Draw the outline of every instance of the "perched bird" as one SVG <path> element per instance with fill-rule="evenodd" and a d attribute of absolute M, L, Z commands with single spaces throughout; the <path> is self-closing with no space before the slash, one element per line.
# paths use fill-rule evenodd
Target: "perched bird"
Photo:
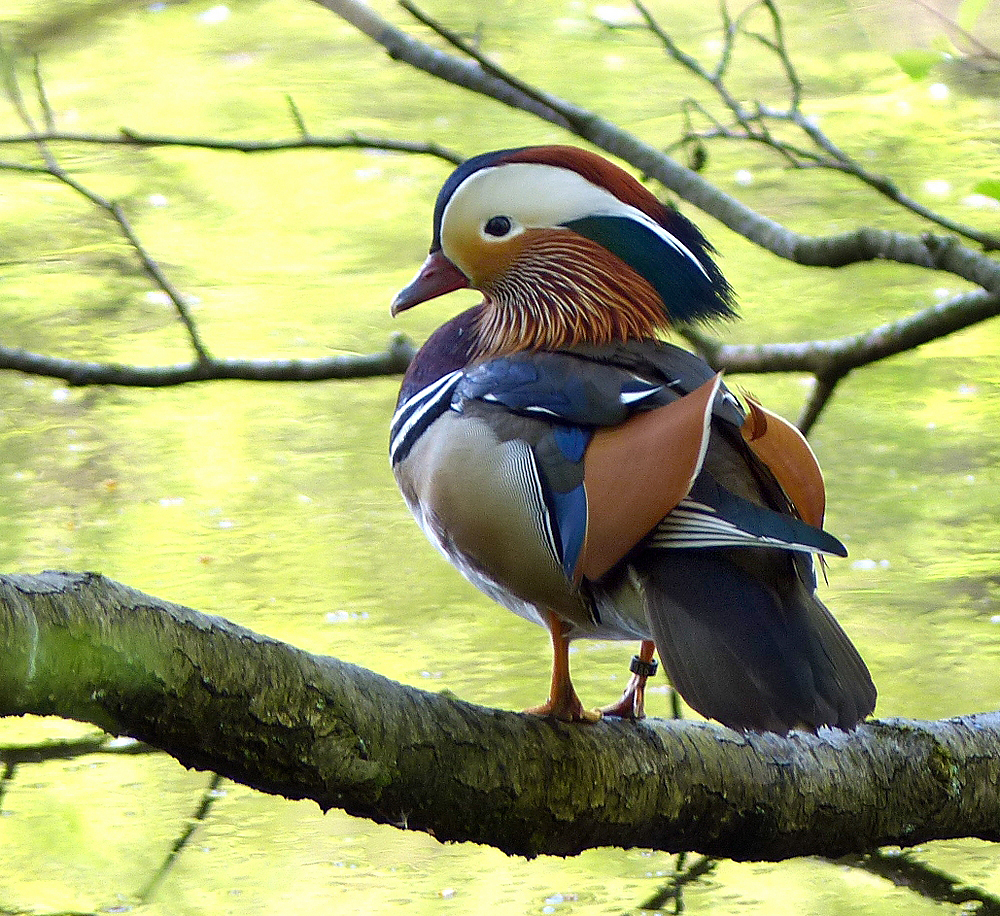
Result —
<path fill-rule="evenodd" d="M 431 252 L 413 281 L 393 300 L 393 315 L 458 288 L 475 287 L 484 300 L 446 323 L 429 337 L 405 374 L 391 428 L 391 461 L 403 497 L 426 534 L 468 579 L 500 604 L 549 629 L 555 651 L 550 699 L 532 712 L 578 721 L 599 718 L 578 699 L 569 675 L 568 643 L 577 637 L 642 640 L 629 689 L 609 713 L 640 718 L 644 681 L 653 669 L 653 642 L 674 686 L 693 709 L 737 730 L 850 729 L 874 710 L 876 693 L 867 668 L 849 639 L 817 596 L 812 554 L 847 555 L 842 543 L 821 529 L 826 501 L 822 477 L 811 449 L 796 429 L 752 400 L 742 405 L 702 359 L 657 337 L 672 324 L 732 316 L 733 296 L 700 230 L 623 170 L 593 153 L 562 145 L 486 152 L 465 162 L 447 179 L 436 201 Z"/>

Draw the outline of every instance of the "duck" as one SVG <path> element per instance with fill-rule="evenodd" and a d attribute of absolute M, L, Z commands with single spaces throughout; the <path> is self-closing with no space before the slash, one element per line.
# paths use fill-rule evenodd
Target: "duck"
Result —
<path fill-rule="evenodd" d="M 647 679 L 657 671 L 657 654 L 674 690 L 698 714 L 742 733 L 854 728 L 875 710 L 876 688 L 857 649 L 817 594 L 816 558 L 847 556 L 843 543 L 823 529 L 827 492 L 816 456 L 798 429 L 748 395 L 736 396 L 702 358 L 664 339 L 673 327 L 734 318 L 735 294 L 716 263 L 714 248 L 693 223 L 627 171 L 596 153 L 564 144 L 493 150 L 467 159 L 446 179 L 435 201 L 431 249 L 414 278 L 392 300 L 392 316 L 450 292 L 471 287 L 483 300 L 448 320 L 425 341 L 405 372 L 390 429 L 390 461 L 404 501 L 427 537 L 468 580 L 495 602 L 548 630 L 554 652 L 549 698 L 526 712 L 568 722 L 594 722 L 603 716 L 642 719 Z M 579 638 L 640 642 L 621 700 L 601 709 L 585 708 L 571 680 L 569 644 Z"/>

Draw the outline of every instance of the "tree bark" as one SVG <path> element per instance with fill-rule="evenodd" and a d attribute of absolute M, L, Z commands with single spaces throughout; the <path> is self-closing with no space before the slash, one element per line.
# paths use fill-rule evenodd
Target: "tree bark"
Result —
<path fill-rule="evenodd" d="M 81 720 L 154 744 L 190 767 L 209 769 L 255 788 L 407 828 L 424 830 L 443 840 L 475 841 L 518 855 L 569 855 L 594 846 L 646 847 L 669 851 L 692 850 L 735 859 L 778 859 L 810 854 L 837 856 L 888 844 L 907 846 L 935 839 L 973 837 L 1000 842 L 1000 712 L 938 722 L 890 721 L 868 723 L 850 734 L 827 730 L 818 735 L 740 734 L 706 722 L 647 721 L 637 724 L 606 720 L 591 727 L 483 708 L 402 685 L 337 659 L 315 656 L 230 623 L 150 596 L 92 573 L 50 573 L 0 576 L 0 715 L 43 714 Z"/>

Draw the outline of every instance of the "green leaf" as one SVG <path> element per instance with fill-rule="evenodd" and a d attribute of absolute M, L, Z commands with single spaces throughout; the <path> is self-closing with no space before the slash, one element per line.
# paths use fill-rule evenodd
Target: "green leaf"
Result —
<path fill-rule="evenodd" d="M 931 69 L 938 63 L 944 59 L 945 55 L 941 52 L 929 50 L 915 50 L 898 51 L 893 57 L 898 66 L 913 80 L 920 80 L 927 76 Z"/>
<path fill-rule="evenodd" d="M 986 179 L 977 183 L 973 188 L 973 192 L 986 196 L 991 197 L 1000 201 L 1000 179 Z"/>
<path fill-rule="evenodd" d="M 956 14 L 956 21 L 958 25 L 966 31 L 972 31 L 976 24 L 988 5 L 988 0 L 964 0 L 959 5 Z"/>

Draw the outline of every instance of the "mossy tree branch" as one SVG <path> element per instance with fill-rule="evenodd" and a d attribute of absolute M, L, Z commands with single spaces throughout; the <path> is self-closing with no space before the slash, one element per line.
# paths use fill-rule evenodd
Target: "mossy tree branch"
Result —
<path fill-rule="evenodd" d="M 606 720 L 590 728 L 485 708 L 401 685 L 357 666 L 306 652 L 92 574 L 47 573 L 37 576 L 0 576 L 0 641 L 6 656 L 0 675 L 0 715 L 33 713 L 82 720 L 161 748 L 187 766 L 209 769 L 261 790 L 436 835 L 441 840 L 473 840 L 518 855 L 573 854 L 590 847 L 609 845 L 695 851 L 737 859 L 777 859 L 812 854 L 835 856 L 891 844 L 907 846 L 930 840 L 970 836 L 1000 842 L 1000 712 L 938 722 L 870 722 L 852 733 L 742 735 L 705 722 L 648 721 L 638 725 Z"/>

